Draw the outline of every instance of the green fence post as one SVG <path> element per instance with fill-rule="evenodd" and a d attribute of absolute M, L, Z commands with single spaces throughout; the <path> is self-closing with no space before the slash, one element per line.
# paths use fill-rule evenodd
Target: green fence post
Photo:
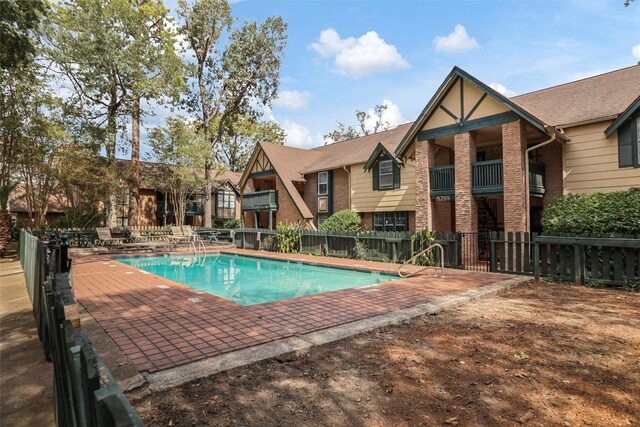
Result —
<path fill-rule="evenodd" d="M 540 246 L 536 234 L 532 233 L 531 238 L 533 245 L 532 247 L 534 252 L 533 255 L 533 269 L 534 277 L 537 282 L 540 280 Z"/>
<path fill-rule="evenodd" d="M 585 278 L 586 274 L 585 267 L 585 253 L 584 246 L 580 243 L 579 239 L 574 239 L 575 267 L 575 283 L 578 285 L 584 285 Z"/>
<path fill-rule="evenodd" d="M 491 232 L 490 249 L 490 271 L 492 272 L 496 272 L 497 270 L 497 258 L 496 247 L 497 233 L 494 231 Z"/>

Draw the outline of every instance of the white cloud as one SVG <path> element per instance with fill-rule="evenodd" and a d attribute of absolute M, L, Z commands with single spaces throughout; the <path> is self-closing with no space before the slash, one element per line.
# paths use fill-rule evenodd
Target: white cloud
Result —
<path fill-rule="evenodd" d="M 279 92 L 278 97 L 273 103 L 276 106 L 287 109 L 292 110 L 298 110 L 305 109 L 308 105 L 310 98 L 310 92 L 306 91 L 298 91 L 294 90 L 292 91 L 284 90 Z"/>
<path fill-rule="evenodd" d="M 489 88 L 490 87 L 499 93 L 507 97 L 511 97 L 516 95 L 516 92 L 511 90 L 507 88 L 503 85 L 499 83 L 493 82 L 488 84 Z"/>
<path fill-rule="evenodd" d="M 387 99 L 383 99 L 380 105 L 386 105 L 387 109 L 382 113 L 381 120 L 383 124 L 388 123 L 390 129 L 395 127 L 404 122 L 403 121 L 402 115 L 398 106 L 391 101 Z M 365 119 L 365 127 L 369 132 L 373 132 L 377 118 L 373 108 L 372 108 L 367 111 L 368 119 Z"/>
<path fill-rule="evenodd" d="M 640 44 L 633 46 L 631 50 L 632 55 L 637 59 L 640 60 Z"/>
<path fill-rule="evenodd" d="M 282 121 L 281 126 L 284 130 L 286 134 L 286 145 L 301 148 L 311 148 L 320 145 L 309 129 L 302 125 L 287 119 Z"/>
<path fill-rule="evenodd" d="M 309 47 L 319 53 L 322 57 L 327 58 L 335 57 L 334 64 L 337 72 L 353 77 L 365 77 L 376 73 L 387 72 L 410 67 L 409 63 L 401 56 L 394 45 L 386 43 L 375 31 L 370 31 L 358 38 L 350 37 L 343 39 L 333 27 L 321 31 L 318 42 L 312 43 Z"/>
<path fill-rule="evenodd" d="M 455 27 L 454 31 L 446 36 L 439 36 L 435 37 L 433 43 L 437 52 L 454 53 L 461 52 L 477 48 L 479 45 L 475 39 L 468 35 L 464 26 L 458 23 Z"/>

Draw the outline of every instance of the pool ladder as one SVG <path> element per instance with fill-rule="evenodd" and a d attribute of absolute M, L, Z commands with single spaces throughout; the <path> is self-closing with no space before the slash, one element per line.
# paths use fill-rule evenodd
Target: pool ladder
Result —
<path fill-rule="evenodd" d="M 411 277 L 428 269 L 433 268 L 434 270 L 434 276 L 438 276 L 438 269 L 440 269 L 440 277 L 444 277 L 444 251 L 443 247 L 439 244 L 432 244 L 427 248 L 416 254 L 399 266 L 397 270 L 397 274 L 402 278 L 406 278 Z M 440 266 L 427 266 L 419 270 L 412 272 L 406 274 L 402 272 L 402 268 L 412 262 L 419 257 L 430 251 L 434 249 L 440 249 Z"/>
<path fill-rule="evenodd" d="M 194 239 L 190 241 L 191 247 L 193 251 L 194 256 L 197 256 L 200 252 L 206 259 L 207 253 L 206 248 L 203 241 L 199 239 L 197 240 Z"/>

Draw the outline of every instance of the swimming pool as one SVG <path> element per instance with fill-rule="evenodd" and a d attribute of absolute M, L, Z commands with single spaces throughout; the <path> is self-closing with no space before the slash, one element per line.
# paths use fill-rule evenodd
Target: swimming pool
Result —
<path fill-rule="evenodd" d="M 168 255 L 164 256 L 115 258 L 115 260 L 142 270 L 243 305 L 250 305 L 370 285 L 399 279 L 400 277 L 388 274 L 319 266 L 295 262 L 290 262 L 230 254 L 217 254 L 205 256 Z"/>

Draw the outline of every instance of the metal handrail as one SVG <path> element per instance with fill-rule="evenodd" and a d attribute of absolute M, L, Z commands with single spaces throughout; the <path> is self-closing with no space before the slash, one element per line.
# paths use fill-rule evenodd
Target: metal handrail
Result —
<path fill-rule="evenodd" d="M 440 268 L 440 276 L 444 278 L 444 250 L 441 245 L 436 243 L 431 245 L 427 248 L 412 257 L 399 266 L 397 270 L 397 274 L 402 278 L 407 278 L 419 273 L 427 269 L 431 268 L 435 269 L 434 273 L 437 277 L 437 268 Z M 414 272 L 408 273 L 407 275 L 403 275 L 401 269 L 406 265 L 410 263 L 415 259 L 420 256 L 433 249 L 434 248 L 440 248 L 440 267 L 434 266 L 427 266 L 424 268 Z"/>

